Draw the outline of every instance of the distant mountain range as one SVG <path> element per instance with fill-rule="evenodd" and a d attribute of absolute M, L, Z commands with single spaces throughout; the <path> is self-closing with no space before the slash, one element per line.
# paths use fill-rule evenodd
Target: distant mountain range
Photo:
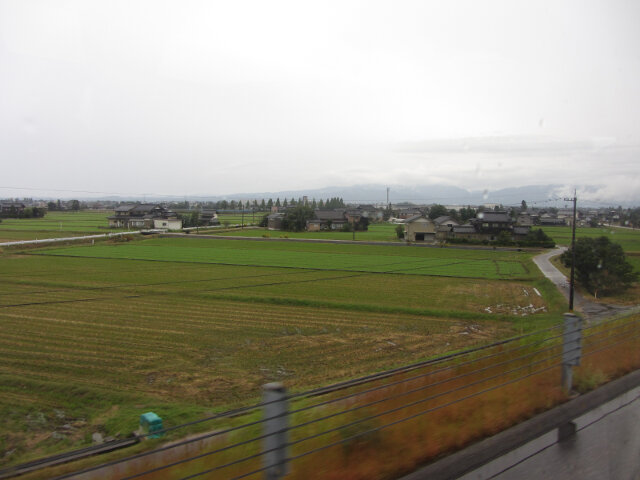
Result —
<path fill-rule="evenodd" d="M 518 205 L 524 200 L 531 206 L 568 206 L 570 202 L 563 200 L 567 196 L 572 196 L 572 189 L 562 185 L 536 185 L 508 188 L 492 191 L 470 191 L 455 186 L 435 185 L 410 186 L 390 185 L 389 200 L 393 204 L 407 202 L 418 204 L 471 205 L 491 204 Z M 384 204 L 387 200 L 387 185 L 364 185 L 340 186 L 303 190 L 288 190 L 271 192 L 243 193 L 224 195 L 191 195 L 184 197 L 190 201 L 203 201 L 270 199 L 299 198 L 306 196 L 310 199 L 325 199 L 339 196 L 349 203 Z M 598 187 L 586 186 L 579 189 L 578 198 L 580 207 L 633 206 L 631 203 L 597 198 Z M 176 200 L 175 197 L 153 197 L 148 195 L 144 198 L 147 202 L 156 201 Z M 109 200 L 122 200 L 122 197 L 108 197 Z M 144 200 L 141 198 L 126 198 L 130 200 Z"/>

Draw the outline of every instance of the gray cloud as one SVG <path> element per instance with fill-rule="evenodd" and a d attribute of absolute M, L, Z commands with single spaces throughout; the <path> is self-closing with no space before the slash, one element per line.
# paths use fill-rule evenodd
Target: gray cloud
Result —
<path fill-rule="evenodd" d="M 557 182 L 579 185 L 601 185 L 607 193 L 637 197 L 640 109 L 640 33 L 635 20 L 640 17 L 639 2 L 570 0 L 518 3 L 505 0 L 448 2 L 333 1 L 313 3 L 291 1 L 189 2 L 138 0 L 123 2 L 40 2 L 25 0 L 0 2 L 0 155 L 4 186 L 123 192 L 155 192 L 175 195 L 312 188 L 370 182 L 441 183 L 481 189 Z M 1 189 L 0 196 L 23 195 L 24 190 Z"/>

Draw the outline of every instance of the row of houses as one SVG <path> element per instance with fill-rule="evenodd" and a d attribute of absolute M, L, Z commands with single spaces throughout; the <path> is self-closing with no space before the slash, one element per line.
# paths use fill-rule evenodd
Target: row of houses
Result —
<path fill-rule="evenodd" d="M 0 202 L 0 214 L 19 214 L 24 211 L 26 207 L 24 203 L 20 202 Z"/>
<path fill-rule="evenodd" d="M 382 220 L 382 211 L 379 211 L 373 207 L 369 208 L 361 206 L 349 209 L 343 208 L 339 208 L 331 210 L 324 210 L 318 209 L 314 210 L 314 218 L 310 219 L 306 221 L 306 231 L 314 232 L 321 231 L 337 231 L 342 230 L 348 227 L 357 231 L 366 231 L 370 222 Z M 286 212 L 275 212 L 267 216 L 267 228 L 270 230 L 282 230 Z"/>
<path fill-rule="evenodd" d="M 114 215 L 108 217 L 109 225 L 110 228 L 144 229 L 157 229 L 178 230 L 182 228 L 182 220 L 178 218 L 177 214 L 159 204 L 129 204 L 116 207 L 114 211 Z"/>
<path fill-rule="evenodd" d="M 174 211 L 160 204 L 127 204 L 118 206 L 114 210 L 114 215 L 108 217 L 109 228 L 152 229 L 178 230 L 183 228 L 183 221 Z M 216 210 L 211 209 L 203 209 L 197 213 L 197 225 L 202 226 L 210 226 L 219 225 L 220 223 Z"/>
<path fill-rule="evenodd" d="M 462 226 L 448 216 L 442 216 L 432 220 L 422 215 L 415 215 L 404 221 L 404 238 L 410 242 L 440 242 L 450 240 L 495 241 L 501 236 L 507 235 L 510 240 L 514 241 L 523 240 L 530 232 L 531 226 L 518 225 L 507 212 L 503 211 L 480 212 L 477 217 Z"/>

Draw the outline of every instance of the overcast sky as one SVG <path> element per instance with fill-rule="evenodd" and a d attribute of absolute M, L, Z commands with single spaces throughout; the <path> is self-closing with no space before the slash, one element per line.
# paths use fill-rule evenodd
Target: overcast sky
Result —
<path fill-rule="evenodd" d="M 371 183 L 413 185 L 439 183 L 480 190 L 536 184 L 600 185 L 599 199 L 638 200 L 640 185 L 640 4 L 637 0 L 575 1 L 316 1 L 60 1 L 0 0 L 0 197 L 45 195 L 53 189 L 127 194 L 212 195 Z"/>

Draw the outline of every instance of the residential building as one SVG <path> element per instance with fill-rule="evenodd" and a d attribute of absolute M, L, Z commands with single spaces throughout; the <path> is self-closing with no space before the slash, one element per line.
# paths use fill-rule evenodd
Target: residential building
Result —
<path fill-rule="evenodd" d="M 151 228 L 159 229 L 178 230 L 182 228 L 182 222 L 173 211 L 169 210 L 158 204 L 129 204 L 119 206 L 114 209 L 114 215 L 108 217 L 110 228 L 152 229 Z"/>

